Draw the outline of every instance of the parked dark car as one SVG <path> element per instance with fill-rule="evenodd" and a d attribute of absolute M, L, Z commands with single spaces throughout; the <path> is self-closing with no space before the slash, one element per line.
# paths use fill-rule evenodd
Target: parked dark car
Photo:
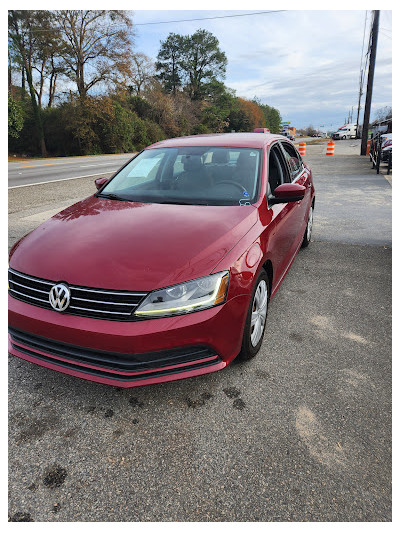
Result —
<path fill-rule="evenodd" d="M 392 134 L 390 133 L 391 134 L 386 134 L 382 135 L 381 148 L 381 161 L 385 163 L 386 163 L 391 159 L 392 153 Z"/>
<path fill-rule="evenodd" d="M 384 133 L 378 132 L 372 136 L 370 143 L 370 149 L 369 153 L 370 159 L 372 163 L 372 168 L 375 168 L 377 173 L 379 173 L 381 164 L 387 164 L 387 173 L 390 174 L 392 167 L 392 133 Z"/>

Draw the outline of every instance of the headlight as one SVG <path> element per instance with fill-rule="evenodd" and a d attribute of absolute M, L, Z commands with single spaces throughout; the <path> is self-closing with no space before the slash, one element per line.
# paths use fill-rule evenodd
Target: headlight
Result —
<path fill-rule="evenodd" d="M 135 315 L 141 317 L 162 317 L 188 313 L 205 309 L 224 303 L 226 299 L 229 279 L 229 273 L 225 271 L 162 289 L 153 291 L 149 294 L 135 312 Z"/>

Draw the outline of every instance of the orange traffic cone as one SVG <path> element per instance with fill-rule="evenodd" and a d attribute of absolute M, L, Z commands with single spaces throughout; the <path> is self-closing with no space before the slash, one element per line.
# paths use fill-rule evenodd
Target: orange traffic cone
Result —
<path fill-rule="evenodd" d="M 299 153 L 301 156 L 305 156 L 306 152 L 306 144 L 305 142 L 301 142 L 300 144 L 299 142 Z"/>
<path fill-rule="evenodd" d="M 327 147 L 326 154 L 328 156 L 332 156 L 334 155 L 334 151 L 335 143 L 332 141 L 331 141 L 327 143 Z"/>
<path fill-rule="evenodd" d="M 371 140 L 368 140 L 367 142 L 366 155 L 369 155 L 370 152 Z"/>

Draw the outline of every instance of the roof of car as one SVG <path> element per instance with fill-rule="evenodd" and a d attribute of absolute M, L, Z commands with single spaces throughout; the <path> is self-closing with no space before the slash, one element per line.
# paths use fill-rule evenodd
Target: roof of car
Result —
<path fill-rule="evenodd" d="M 187 146 L 217 146 L 232 147 L 261 148 L 267 144 L 279 139 L 287 140 L 287 138 L 281 135 L 268 134 L 264 133 L 249 133 L 229 133 L 215 134 L 197 135 L 173 138 L 157 142 L 148 147 L 149 148 L 182 147 Z"/>

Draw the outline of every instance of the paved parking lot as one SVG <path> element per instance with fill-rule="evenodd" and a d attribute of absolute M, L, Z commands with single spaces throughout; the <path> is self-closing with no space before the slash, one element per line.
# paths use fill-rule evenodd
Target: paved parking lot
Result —
<path fill-rule="evenodd" d="M 75 379 L 9 356 L 9 515 L 11 520 L 58 521 L 391 521 L 391 187 L 387 180 L 370 169 L 369 159 L 358 156 L 357 142 L 346 141 L 342 149 L 337 142 L 335 158 L 325 157 L 323 145 L 308 146 L 306 159 L 312 166 L 317 193 L 312 246 L 300 252 L 270 307 L 264 344 L 257 358 L 246 364 L 232 364 L 223 371 L 189 380 L 126 390 L 108 387 Z M 93 178 L 13 189 L 9 195 L 10 221 L 9 245 L 63 207 L 94 192 Z"/>

